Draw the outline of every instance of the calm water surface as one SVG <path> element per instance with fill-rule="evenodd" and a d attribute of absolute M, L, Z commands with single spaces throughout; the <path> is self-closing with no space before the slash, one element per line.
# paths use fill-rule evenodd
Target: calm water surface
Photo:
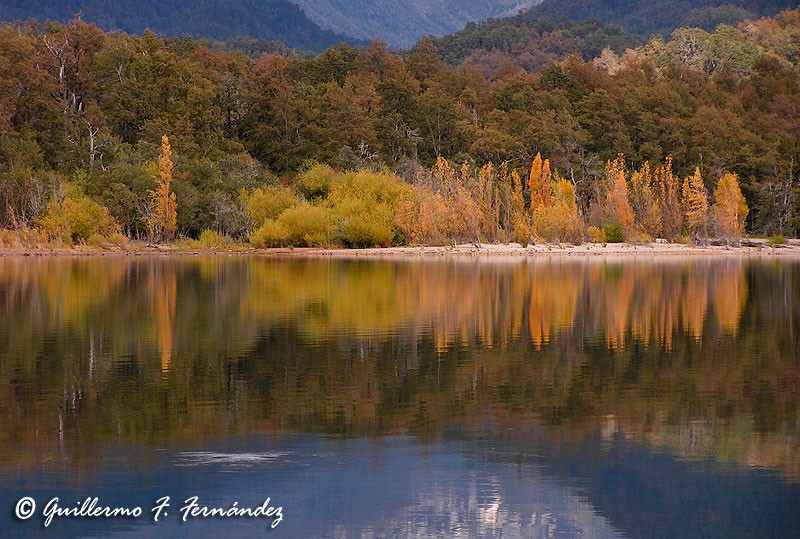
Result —
<path fill-rule="evenodd" d="M 594 537 L 798 537 L 800 522 L 800 262 L 729 258 L 643 259 L 522 258 L 367 261 L 218 257 L 0 258 L 0 535 L 7 537 Z M 65 508 L 97 496 L 100 506 L 143 508 L 140 518 L 57 518 L 45 529 L 43 506 L 56 496 Z M 180 509 L 191 496 L 210 508 L 281 506 L 283 518 L 273 530 L 270 518 L 181 518 Z M 38 504 L 30 520 L 15 518 L 17 502 L 28 495 Z M 171 504 L 157 523 L 150 511 L 164 495 Z"/>

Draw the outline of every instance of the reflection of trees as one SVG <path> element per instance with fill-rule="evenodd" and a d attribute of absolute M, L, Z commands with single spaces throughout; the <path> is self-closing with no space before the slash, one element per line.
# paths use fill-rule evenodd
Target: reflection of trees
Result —
<path fill-rule="evenodd" d="M 173 338 L 172 324 L 175 314 L 177 287 L 176 276 L 174 268 L 166 267 L 156 267 L 150 274 L 150 286 L 153 297 L 152 302 L 156 313 L 157 337 L 161 361 L 162 374 L 166 375 L 169 371 L 172 356 Z"/>
<path fill-rule="evenodd" d="M 0 458 L 35 462 L 90 453 L 95 443 L 113 441 L 151 443 L 237 432 L 303 430 L 349 435 L 409 431 L 424 437 L 439 436 L 446 428 L 484 428 L 488 423 L 510 428 L 531 420 L 618 432 L 657 445 L 667 445 L 688 458 L 700 456 L 780 468 L 793 478 L 800 478 L 797 432 L 799 271 L 796 263 L 770 265 L 729 259 L 686 259 L 677 261 L 621 262 L 561 258 L 496 261 L 461 259 L 380 262 L 213 257 L 200 259 L 0 259 L 0 417 Z"/>
<path fill-rule="evenodd" d="M 711 286 L 714 308 L 720 327 L 735 337 L 738 331 L 739 319 L 747 301 L 747 284 L 745 276 L 741 268 L 741 260 L 726 260 L 724 267 L 721 263 L 715 266 L 713 272 L 714 278 Z"/>

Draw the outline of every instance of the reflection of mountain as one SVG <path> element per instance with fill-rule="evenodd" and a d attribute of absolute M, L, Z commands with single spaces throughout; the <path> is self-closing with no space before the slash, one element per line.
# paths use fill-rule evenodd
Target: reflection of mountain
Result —
<path fill-rule="evenodd" d="M 0 259 L 0 416 L 0 460 L 32 463 L 89 458 L 95 444 L 111 440 L 149 444 L 172 440 L 196 440 L 222 433 L 309 431 L 348 436 L 385 433 L 413 433 L 425 439 L 437 438 L 449 428 L 476 429 L 490 423 L 513 429 L 533 419 L 582 431 L 600 430 L 670 450 L 686 459 L 707 459 L 780 469 L 788 477 L 800 479 L 798 426 L 800 267 L 794 263 L 747 263 L 736 258 L 639 261 L 549 259 L 404 261 L 380 262 L 215 257 L 204 259 Z"/>
<path fill-rule="evenodd" d="M 581 537 L 597 538 L 636 537 L 794 537 L 800 524 L 796 501 L 800 496 L 800 484 L 784 482 L 774 475 L 720 466 L 710 462 L 684 462 L 616 437 L 608 441 L 592 435 L 575 437 L 535 425 L 524 431 L 472 439 L 451 432 L 446 439 L 424 445 L 405 437 L 334 439 L 318 436 L 244 436 L 155 450 L 132 447 L 105 447 L 91 474 L 75 476 L 70 469 L 51 470 L 43 474 L 26 470 L 0 476 L 0 506 L 11 507 L 23 496 L 32 495 L 40 502 L 58 495 L 64 504 L 91 494 L 109 505 L 139 505 L 147 510 L 161 496 L 169 495 L 175 511 L 188 496 L 197 496 L 201 503 L 246 506 L 260 505 L 266 497 L 282 507 L 284 519 L 270 535 L 281 537 L 489 537 L 518 538 Z M 213 518 L 182 523 L 174 511 L 155 526 L 145 517 L 135 520 L 61 518 L 45 531 L 33 520 L 24 523 L 12 520 L 11 511 L 0 513 L 0 528 L 31 536 L 137 538 L 183 537 L 239 539 L 264 536 L 264 520 Z"/>

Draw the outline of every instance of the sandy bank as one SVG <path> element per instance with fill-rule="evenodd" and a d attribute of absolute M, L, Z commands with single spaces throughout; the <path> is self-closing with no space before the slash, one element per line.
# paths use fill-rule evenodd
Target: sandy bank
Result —
<path fill-rule="evenodd" d="M 578 246 L 567 244 L 540 244 L 523 247 L 518 244 L 493 244 L 426 247 L 401 247 L 354 249 L 294 248 L 256 249 L 245 247 L 205 249 L 179 247 L 172 245 L 150 246 L 133 244 L 120 248 L 106 249 L 84 246 L 69 248 L 14 249 L 0 247 L 0 257 L 19 256 L 145 256 L 172 255 L 192 256 L 209 255 L 249 255 L 279 257 L 326 257 L 349 258 L 386 257 L 396 258 L 458 256 L 477 257 L 572 256 L 594 257 L 601 256 L 625 257 L 672 256 L 707 256 L 800 257 L 800 241 L 794 240 L 785 245 L 772 246 L 761 240 L 749 240 L 747 246 L 689 246 L 682 244 L 649 243 L 645 244 L 583 244 Z"/>

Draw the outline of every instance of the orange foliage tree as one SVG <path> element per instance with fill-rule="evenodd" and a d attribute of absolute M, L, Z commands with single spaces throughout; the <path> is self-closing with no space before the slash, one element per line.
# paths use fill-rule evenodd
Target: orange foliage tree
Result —
<path fill-rule="evenodd" d="M 625 161 L 623 156 L 619 155 L 614 161 L 608 161 L 605 170 L 606 194 L 601 207 L 603 219 L 606 223 L 615 223 L 619 224 L 626 240 L 629 241 L 636 238 L 635 222 L 634 213 L 629 201 L 625 169 Z"/>
<path fill-rule="evenodd" d="M 174 166 L 171 147 L 168 137 L 163 134 L 160 154 L 157 161 L 157 185 L 155 189 L 148 191 L 150 201 L 144 221 L 151 239 L 157 241 L 164 239 L 171 239 L 175 237 L 177 230 L 177 206 L 175 193 L 171 191 L 172 173 Z"/>
<path fill-rule="evenodd" d="M 660 209 L 656 199 L 654 187 L 654 179 L 649 164 L 645 163 L 638 171 L 634 172 L 631 178 L 631 186 L 629 196 L 631 205 L 634 212 L 638 230 L 642 237 L 651 238 L 658 236 L 662 228 L 662 219 Z"/>
<path fill-rule="evenodd" d="M 738 175 L 727 172 L 720 180 L 714 193 L 715 202 L 713 206 L 714 224 L 718 236 L 727 240 L 738 240 L 744 234 L 744 222 L 750 210 L 740 189 Z"/>
<path fill-rule="evenodd" d="M 672 157 L 668 155 L 664 164 L 655 170 L 653 178 L 654 191 L 661 219 L 661 235 L 667 239 L 674 241 L 679 238 L 682 224 L 682 213 L 679 199 L 680 187 L 679 179 L 672 172 Z"/>
<path fill-rule="evenodd" d="M 537 153 L 533 161 L 528 181 L 528 185 L 530 192 L 530 205 L 533 212 L 540 206 L 550 206 L 551 202 L 551 181 L 550 164 L 548 159 L 542 160 L 541 153 Z"/>

